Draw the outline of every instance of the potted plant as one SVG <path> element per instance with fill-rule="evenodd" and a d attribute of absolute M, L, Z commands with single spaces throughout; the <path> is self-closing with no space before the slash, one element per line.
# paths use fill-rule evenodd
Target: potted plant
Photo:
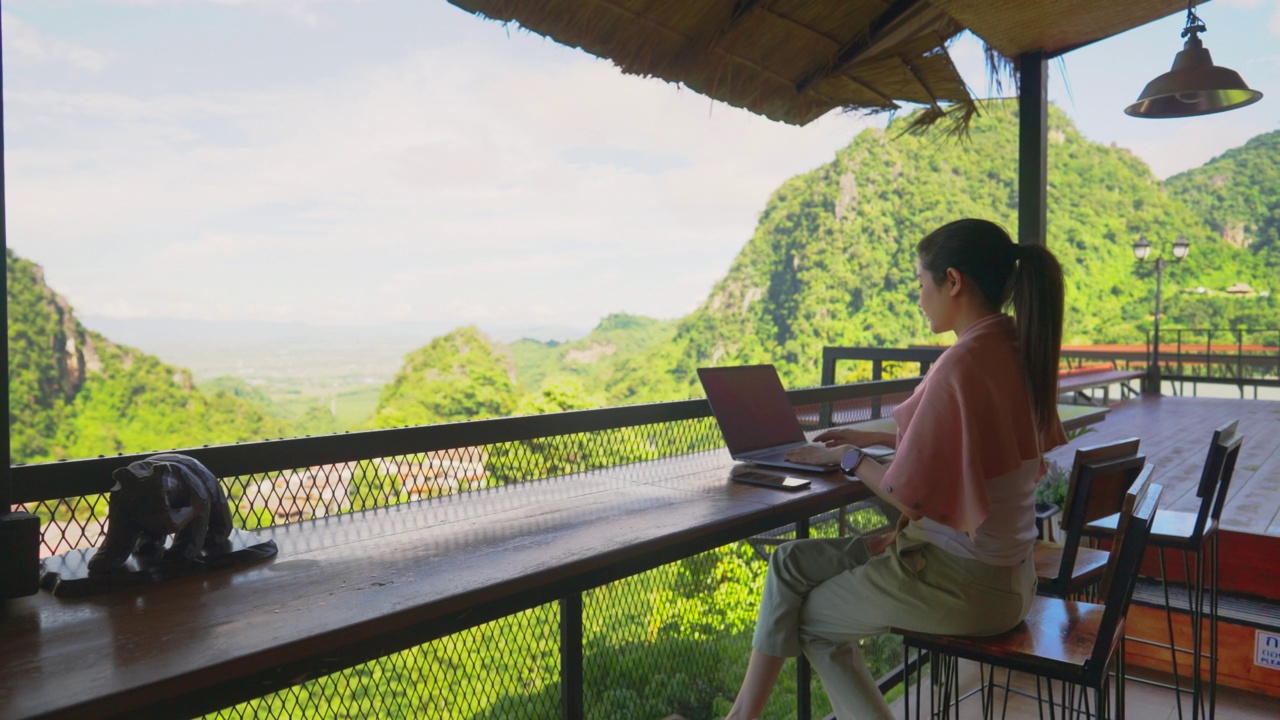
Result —
<path fill-rule="evenodd" d="M 1049 525 L 1047 534 L 1045 522 L 1059 513 L 1065 500 L 1069 479 L 1067 471 L 1055 462 L 1051 460 L 1046 460 L 1047 471 L 1040 481 L 1037 487 L 1035 508 L 1037 525 L 1042 539 L 1053 540 L 1052 525 Z"/>

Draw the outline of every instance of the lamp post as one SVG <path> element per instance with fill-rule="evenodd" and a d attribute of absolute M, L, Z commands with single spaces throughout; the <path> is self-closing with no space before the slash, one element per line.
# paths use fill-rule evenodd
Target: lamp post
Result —
<path fill-rule="evenodd" d="M 1156 257 L 1155 313 L 1154 317 L 1152 350 L 1144 392 L 1157 395 L 1161 394 L 1161 376 L 1159 356 L 1160 348 L 1160 336 L 1159 332 L 1162 300 L 1162 278 L 1165 262 L 1163 255 Z M 1139 263 L 1149 258 L 1152 246 L 1141 234 L 1133 246 L 1133 252 Z M 1189 252 L 1190 244 L 1184 236 L 1179 236 L 1172 246 L 1175 263 L 1185 258 Z"/>

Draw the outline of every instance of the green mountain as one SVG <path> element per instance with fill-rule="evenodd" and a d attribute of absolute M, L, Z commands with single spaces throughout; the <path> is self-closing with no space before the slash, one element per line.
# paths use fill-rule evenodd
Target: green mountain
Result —
<path fill-rule="evenodd" d="M 163 449 L 279 437 L 285 430 L 260 405 L 226 392 L 203 393 L 194 387 L 190 373 L 85 329 L 75 317 L 69 304 L 45 284 L 42 268 L 7 251 L 11 463 L 21 463 Z"/>
<path fill-rule="evenodd" d="M 578 378 L 586 386 L 603 388 L 607 379 L 612 375 L 620 361 L 671 340 L 676 330 L 676 321 L 656 319 L 622 313 L 607 315 L 586 337 L 563 343 L 553 341 L 547 342 L 525 339 L 511 344 L 518 384 L 523 392 L 537 391 L 549 377 L 563 375 Z"/>
<path fill-rule="evenodd" d="M 1274 272 L 1280 271 L 1280 130 L 1254 137 L 1242 146 L 1228 151 L 1205 165 L 1169 178 L 1166 182 L 1170 194 L 1186 204 L 1221 239 L 1237 247 L 1247 249 L 1262 258 L 1265 265 Z"/>
<path fill-rule="evenodd" d="M 1197 327 L 1278 328 L 1275 296 L 1280 275 L 1280 130 L 1255 137 L 1204 165 L 1166 180 L 1170 195 L 1185 204 L 1213 235 L 1253 256 L 1256 266 L 1263 268 L 1263 277 L 1251 282 L 1243 272 L 1238 280 L 1250 287 L 1236 286 L 1236 292 L 1226 294 L 1224 285 L 1205 285 L 1203 292 L 1178 294 L 1169 304 L 1169 314 L 1185 325 Z"/>
<path fill-rule="evenodd" d="M 429 344 L 410 353 L 391 384 L 384 388 L 373 422 L 376 427 L 395 427 L 432 422 L 446 422 L 514 414 L 520 415 L 599 407 L 610 403 L 602 390 L 618 364 L 651 348 L 669 342 L 675 330 L 675 322 L 618 313 L 607 316 L 587 336 L 566 343 L 522 339 L 508 346 L 490 340 L 474 327 L 462 328 L 432 340 Z"/>
<path fill-rule="evenodd" d="M 511 415 L 516 406 L 514 368 L 509 349 L 488 339 L 473 325 L 453 331 L 410 353 L 392 381 L 384 387 L 373 420 L 374 427 L 387 428 Z"/>
<path fill-rule="evenodd" d="M 754 234 L 700 309 L 680 321 L 672 341 L 622 362 L 607 387 L 614 402 L 639 402 L 701 395 L 693 371 L 700 365 L 770 362 L 777 364 L 787 386 L 817 385 L 823 345 L 891 347 L 948 340 L 930 335 L 916 304 L 914 244 L 927 232 L 952 219 L 971 215 L 995 220 L 1017 232 L 1017 115 L 1015 102 L 987 103 L 964 142 L 902 133 L 910 118 L 900 118 L 884 130 L 864 130 L 829 163 L 785 182 L 768 201 Z M 1225 239 L 1200 217 L 1207 215 L 1173 196 L 1142 161 L 1127 151 L 1087 141 L 1057 108 L 1050 109 L 1048 246 L 1058 254 L 1067 275 L 1066 342 L 1140 342 L 1151 323 L 1154 295 L 1154 263 L 1138 264 L 1130 248 L 1141 233 L 1158 246 L 1184 233 L 1193 244 L 1192 258 L 1165 269 L 1165 293 L 1197 318 L 1220 327 L 1240 320 L 1199 295 L 1183 296 L 1185 288 L 1224 288 L 1241 281 L 1260 289 L 1274 284 L 1275 274 L 1260 256 Z M 1280 326 L 1274 297 L 1259 299 L 1249 308 L 1248 320 Z M 1167 312 L 1166 327 L 1181 320 Z"/>

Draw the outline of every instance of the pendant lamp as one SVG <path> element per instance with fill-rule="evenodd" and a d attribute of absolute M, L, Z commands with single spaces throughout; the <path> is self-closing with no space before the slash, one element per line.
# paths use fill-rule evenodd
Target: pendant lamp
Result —
<path fill-rule="evenodd" d="M 1183 50 L 1176 55 L 1171 70 L 1159 76 L 1146 85 L 1136 102 L 1124 109 L 1127 115 L 1145 118 L 1176 118 L 1212 114 L 1250 105 L 1262 98 L 1262 93 L 1249 88 L 1237 72 L 1213 64 L 1209 51 L 1205 49 L 1198 35 L 1207 31 L 1204 24 L 1195 13 L 1193 4 L 1189 2 L 1186 25 L 1180 35 L 1186 39 Z"/>

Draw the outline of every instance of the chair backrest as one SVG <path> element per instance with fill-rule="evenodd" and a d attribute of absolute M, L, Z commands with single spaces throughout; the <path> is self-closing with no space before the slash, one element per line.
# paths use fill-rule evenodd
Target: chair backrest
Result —
<path fill-rule="evenodd" d="M 1123 494 L 1136 476 L 1136 471 L 1118 485 L 1112 484 L 1108 478 L 1093 475 L 1098 481 L 1085 492 L 1079 490 L 1081 472 L 1087 464 L 1138 456 L 1140 438 L 1128 438 L 1122 440 L 1076 449 L 1067 492 L 1059 522 L 1060 528 L 1069 532 L 1072 519 L 1070 509 L 1079 507 L 1083 513 L 1083 525 L 1116 513 L 1123 500 Z"/>
<path fill-rule="evenodd" d="M 1108 662 L 1123 634 L 1123 622 L 1128 610 L 1162 490 L 1161 486 L 1150 481 L 1154 466 L 1147 465 L 1126 492 L 1108 562 L 1101 593 L 1105 606 L 1094 648 L 1086 669 L 1087 674 L 1106 672 Z"/>
<path fill-rule="evenodd" d="M 1061 526 L 1064 532 L 1060 566 L 1053 584 L 1054 594 L 1063 595 L 1071 584 L 1084 526 L 1094 520 L 1114 514 L 1120 510 L 1127 491 L 1138 477 L 1146 462 L 1145 456 L 1136 453 L 1139 442 L 1136 437 L 1112 443 L 1079 449 L 1076 454 L 1068 491 L 1061 517 Z"/>
<path fill-rule="evenodd" d="M 1237 431 L 1239 419 L 1221 425 L 1214 430 L 1196 495 L 1202 500 L 1197 516 L 1195 530 L 1197 536 L 1202 533 L 1209 517 L 1216 521 L 1220 519 L 1242 442 L 1243 436 Z"/>

